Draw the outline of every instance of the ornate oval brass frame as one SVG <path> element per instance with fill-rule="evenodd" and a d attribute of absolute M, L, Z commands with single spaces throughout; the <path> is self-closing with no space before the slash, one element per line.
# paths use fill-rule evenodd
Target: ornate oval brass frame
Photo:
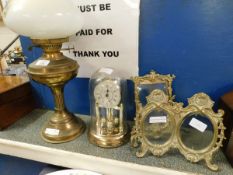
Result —
<path fill-rule="evenodd" d="M 214 171 L 216 171 L 219 169 L 217 165 L 212 163 L 212 157 L 215 152 L 222 146 L 222 142 L 225 137 L 224 136 L 224 132 L 225 128 L 222 121 L 222 117 L 224 113 L 224 111 L 219 109 L 217 114 L 212 110 L 214 103 L 209 97 L 209 96 L 203 93 L 198 93 L 200 94 L 196 94 L 187 101 L 189 101 L 189 105 L 185 108 L 183 108 L 180 112 L 180 118 L 177 124 L 176 132 L 177 134 L 178 148 L 182 155 L 183 154 L 185 158 L 191 162 L 197 162 L 201 160 L 205 160 L 207 167 Z M 199 150 L 196 150 L 189 148 L 182 142 L 180 134 L 181 126 L 186 117 L 191 114 L 201 114 L 207 117 L 211 123 L 213 127 L 213 138 L 211 142 L 208 146 L 203 149 Z"/>
<path fill-rule="evenodd" d="M 172 143 L 175 137 L 175 132 L 172 132 L 170 137 L 165 143 L 161 144 L 152 144 L 152 143 L 148 141 L 147 137 L 145 135 L 144 121 L 148 116 L 148 114 L 154 110 L 161 110 L 165 111 L 168 115 L 169 122 L 165 124 L 166 125 L 158 129 L 161 131 L 162 130 L 166 130 L 170 125 L 170 123 L 175 130 L 176 126 L 176 125 L 174 109 L 176 108 L 176 105 L 170 105 L 170 103 L 168 103 L 169 99 L 169 98 L 162 90 L 156 89 L 147 97 L 148 104 L 141 110 L 141 119 L 139 122 L 139 127 L 141 132 L 136 135 L 138 142 L 140 142 L 141 143 L 140 148 L 136 153 L 137 157 L 143 157 L 147 152 L 151 152 L 152 154 L 156 156 L 160 156 L 164 155 L 167 151 L 169 151 L 173 144 Z"/>

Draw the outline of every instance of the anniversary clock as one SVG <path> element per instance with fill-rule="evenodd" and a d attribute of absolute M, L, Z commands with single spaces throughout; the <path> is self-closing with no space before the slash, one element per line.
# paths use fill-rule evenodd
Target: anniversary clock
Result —
<path fill-rule="evenodd" d="M 125 80 L 117 76 L 117 73 L 113 69 L 107 68 L 103 68 L 96 72 L 92 77 L 90 81 L 90 89 L 91 111 L 91 122 L 89 132 L 89 138 L 90 142 L 97 145 L 101 147 L 117 147 L 125 143 L 128 139 L 128 128 L 126 122 L 125 105 L 126 89 L 125 91 L 126 84 Z"/>

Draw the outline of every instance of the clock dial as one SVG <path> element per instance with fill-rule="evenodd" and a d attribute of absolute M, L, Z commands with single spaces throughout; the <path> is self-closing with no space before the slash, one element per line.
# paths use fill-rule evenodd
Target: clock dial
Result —
<path fill-rule="evenodd" d="M 117 84 L 112 80 L 105 80 L 97 85 L 94 90 L 94 96 L 96 101 L 99 105 L 99 106 L 107 108 L 111 108 L 115 107 L 120 103 L 121 99 L 120 86 Z"/>

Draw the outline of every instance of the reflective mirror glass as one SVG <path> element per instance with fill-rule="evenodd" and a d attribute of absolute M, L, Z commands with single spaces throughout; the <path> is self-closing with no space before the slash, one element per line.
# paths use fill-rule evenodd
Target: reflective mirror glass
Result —
<path fill-rule="evenodd" d="M 144 135 L 150 144 L 160 144 L 158 145 L 164 144 L 170 139 L 174 130 L 174 122 L 172 123 L 170 116 L 166 111 L 162 110 L 154 110 L 148 114 L 145 119 L 143 125 L 144 123 L 143 129 L 144 127 L 144 132 L 143 130 Z"/>
<path fill-rule="evenodd" d="M 180 128 L 180 137 L 183 144 L 187 147 L 194 150 L 200 150 L 204 149 L 210 145 L 213 139 L 214 135 L 214 131 L 213 126 L 210 120 L 205 116 L 201 114 L 189 114 L 183 121 Z"/>
<path fill-rule="evenodd" d="M 141 84 L 138 86 L 139 96 L 140 101 L 142 104 L 142 106 L 145 106 L 147 103 L 146 97 L 149 96 L 152 91 L 156 89 L 160 89 L 160 90 L 164 91 L 165 94 L 168 95 L 166 83 L 157 83 L 155 84 Z"/>

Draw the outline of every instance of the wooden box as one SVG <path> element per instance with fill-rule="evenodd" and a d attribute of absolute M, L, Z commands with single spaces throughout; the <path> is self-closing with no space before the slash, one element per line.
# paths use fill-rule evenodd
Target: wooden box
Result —
<path fill-rule="evenodd" d="M 14 123 L 16 121 L 21 118 L 28 113 L 32 111 L 35 107 L 35 102 L 32 94 L 32 90 L 29 82 L 27 78 L 14 76 L 0 76 L 0 130 L 2 130 L 7 127 Z"/>
<path fill-rule="evenodd" d="M 230 163 L 232 166 L 233 168 L 233 91 L 229 93 L 228 93 L 221 97 L 219 103 L 218 107 L 224 110 L 225 111 L 224 118 L 223 123 L 224 121 L 224 125 L 227 129 L 225 130 L 225 134 L 226 140 L 223 141 L 223 150 Z"/>

